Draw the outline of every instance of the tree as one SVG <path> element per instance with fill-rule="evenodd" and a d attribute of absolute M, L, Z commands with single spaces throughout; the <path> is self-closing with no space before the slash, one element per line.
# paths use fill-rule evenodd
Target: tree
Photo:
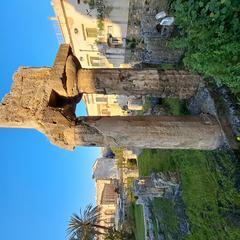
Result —
<path fill-rule="evenodd" d="M 98 223 L 101 221 L 100 214 L 100 210 L 102 209 L 98 206 L 94 207 L 91 205 L 87 205 L 83 212 L 80 208 L 80 213 L 79 215 L 75 214 L 73 214 L 69 222 L 69 224 L 67 230 L 67 234 L 69 238 L 69 240 L 92 240 L 96 238 L 96 237 L 100 235 L 104 235 L 106 240 L 129 240 L 133 239 L 131 234 L 124 230 L 117 230 L 114 226 L 110 227 L 103 226 Z"/>
<path fill-rule="evenodd" d="M 117 164 L 118 168 L 124 168 L 125 166 L 124 164 L 125 160 L 124 162 L 123 152 L 124 148 L 120 147 L 111 147 L 111 149 L 114 155 L 117 160 Z"/>
<path fill-rule="evenodd" d="M 83 212 L 80 208 L 80 213 L 79 215 L 75 214 L 73 214 L 69 222 L 69 223 L 67 231 L 67 235 L 69 236 L 69 240 L 90 240 L 94 239 L 97 235 L 104 234 L 104 231 L 108 231 L 108 227 L 103 226 L 99 225 L 100 217 L 100 209 L 98 206 L 94 207 L 91 205 L 87 205 Z"/>

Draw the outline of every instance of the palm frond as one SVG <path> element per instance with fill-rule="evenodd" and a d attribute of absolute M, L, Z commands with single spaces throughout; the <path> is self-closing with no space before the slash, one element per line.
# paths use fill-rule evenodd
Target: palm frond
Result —
<path fill-rule="evenodd" d="M 96 207 L 91 206 L 93 205 L 87 205 L 85 209 L 83 211 L 80 209 L 79 215 L 75 214 L 72 215 L 69 222 L 67 230 L 67 235 L 69 239 L 70 240 L 75 240 L 73 239 L 82 240 L 90 240 L 94 239 L 95 236 L 99 234 L 103 234 L 98 230 L 101 229 L 107 229 L 106 227 L 99 225 L 98 224 L 100 220 L 100 207 L 96 206 Z"/>

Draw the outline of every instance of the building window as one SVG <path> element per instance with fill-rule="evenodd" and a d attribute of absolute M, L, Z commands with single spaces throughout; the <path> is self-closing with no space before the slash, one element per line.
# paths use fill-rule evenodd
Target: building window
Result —
<path fill-rule="evenodd" d="M 96 102 L 99 103 L 107 103 L 108 101 L 107 97 L 96 97 Z"/>
<path fill-rule="evenodd" d="M 115 214 L 115 210 L 113 209 L 106 209 L 105 211 L 105 215 L 114 215 Z"/>
<path fill-rule="evenodd" d="M 77 0 L 77 3 L 80 4 L 82 2 L 79 0 Z"/>
<path fill-rule="evenodd" d="M 84 25 L 82 24 L 81 24 L 83 36 L 83 37 L 86 42 L 86 37 Z"/>
<path fill-rule="evenodd" d="M 107 29 L 107 33 L 109 34 L 113 34 L 113 27 L 112 26 L 108 26 Z"/>
<path fill-rule="evenodd" d="M 100 65 L 100 61 L 99 57 L 90 57 L 90 61 L 92 66 L 99 67 Z"/>
<path fill-rule="evenodd" d="M 74 28 L 75 35 L 76 34 L 78 33 L 78 29 L 76 28 Z"/>
<path fill-rule="evenodd" d="M 86 31 L 87 37 L 92 38 L 96 38 L 97 36 L 97 29 L 95 28 L 86 28 Z"/>
<path fill-rule="evenodd" d="M 110 224 L 114 224 L 115 220 L 115 218 L 111 217 L 113 218 L 109 218 L 105 219 L 105 223 Z"/>

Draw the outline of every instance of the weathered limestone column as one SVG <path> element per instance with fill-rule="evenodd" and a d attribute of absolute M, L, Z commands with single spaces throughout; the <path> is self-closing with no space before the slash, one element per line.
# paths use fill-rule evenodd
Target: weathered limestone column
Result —
<path fill-rule="evenodd" d="M 187 71 L 147 69 L 140 70 L 134 69 L 82 69 L 78 60 L 71 52 L 71 48 L 67 45 L 61 45 L 58 52 L 52 71 L 58 71 L 59 75 L 62 79 L 68 96 L 75 96 L 79 93 L 92 94 L 92 93 L 99 94 L 112 94 L 132 96 L 141 95 L 146 95 L 164 98 L 166 97 L 171 98 L 175 98 L 186 99 L 192 97 L 196 93 L 201 82 L 201 78 L 199 75 L 193 74 Z"/>
<path fill-rule="evenodd" d="M 116 116 L 114 117 L 81 117 L 76 120 L 75 137 L 75 141 L 76 145 L 85 146 L 114 146 L 118 147 L 122 146 L 127 147 L 152 148 L 175 149 L 214 149 L 218 147 L 222 139 L 220 126 L 218 124 L 215 118 L 207 114 L 203 114 L 199 116 L 183 116 L 179 117 L 171 116 L 145 116 L 123 117 Z"/>
<path fill-rule="evenodd" d="M 81 100 L 82 94 L 81 83 L 79 86 L 79 81 L 88 82 L 93 89 L 104 86 L 105 91 L 110 91 L 114 86 L 110 87 L 110 75 L 113 74 L 113 80 L 117 78 L 116 83 L 119 87 L 114 88 L 120 92 L 146 94 L 152 91 L 157 94 L 160 85 L 152 81 L 152 77 L 147 78 L 151 71 L 150 70 L 142 71 L 139 76 L 136 70 L 112 70 L 108 72 L 106 70 L 90 70 L 95 74 L 90 78 L 79 75 L 81 80 L 77 81 L 77 75 L 80 68 L 79 63 L 73 55 L 68 45 L 62 45 L 58 53 L 53 68 L 19 68 L 14 77 L 12 88 L 10 93 L 6 95 L 3 101 L 0 105 L 0 127 L 34 128 L 45 134 L 53 144 L 66 149 L 72 149 L 77 146 L 124 146 L 145 148 L 212 149 L 218 147 L 221 142 L 221 129 L 214 117 L 204 114 L 200 116 L 166 117 L 148 117 L 144 116 L 138 117 L 84 117 L 76 118 L 75 113 L 76 104 Z M 168 92 L 168 96 L 175 96 L 184 97 L 188 96 L 186 84 L 190 84 L 188 87 L 191 89 L 191 83 L 185 83 L 186 91 L 179 87 L 174 85 L 173 79 L 166 80 L 170 86 L 169 90 L 165 90 L 161 92 L 160 97 Z M 159 79 L 158 71 L 153 70 L 152 75 Z M 105 85 L 100 85 L 97 72 L 98 71 L 100 80 L 103 76 L 103 81 Z M 130 79 L 129 87 L 126 82 Z M 190 90 L 191 94 L 195 91 Z M 106 77 L 103 73 L 106 71 Z M 149 81 L 144 80 L 146 77 Z M 151 87 L 151 91 L 147 90 Z"/>
<path fill-rule="evenodd" d="M 131 96 L 142 95 L 146 95 L 164 98 L 175 98 L 186 99 L 192 97 L 196 92 L 201 82 L 201 77 L 186 71 L 147 69 L 140 70 L 134 69 L 123 69 L 79 69 L 77 73 L 78 77 L 78 88 L 80 92 L 85 93 L 114 94 Z"/>
<path fill-rule="evenodd" d="M 140 69 L 113 69 L 82 69 L 78 60 L 65 45 L 60 46 L 56 61 L 59 62 L 60 57 L 66 66 L 65 65 L 66 80 L 66 87 L 68 94 L 72 95 L 77 92 L 88 94 L 112 94 L 132 96 L 141 95 L 146 95 L 164 98 L 166 97 L 171 98 L 175 98 L 186 99 L 192 97 L 196 93 L 201 82 L 201 78 L 200 75 L 193 74 L 187 71 L 179 70 L 168 70 L 146 69 L 138 70 Z M 57 67 L 55 63 L 53 67 Z"/>

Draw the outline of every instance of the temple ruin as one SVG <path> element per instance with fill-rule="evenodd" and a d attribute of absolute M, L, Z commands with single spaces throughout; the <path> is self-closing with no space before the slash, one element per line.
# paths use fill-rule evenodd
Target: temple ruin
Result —
<path fill-rule="evenodd" d="M 72 149 L 77 146 L 123 146 L 145 148 L 194 149 L 214 149 L 218 147 L 222 138 L 220 126 L 215 118 L 207 114 L 202 114 L 198 116 L 159 116 L 149 116 L 105 117 L 101 116 L 76 117 L 75 113 L 76 105 L 81 99 L 83 94 L 94 93 L 128 95 L 149 95 L 163 98 L 167 97 L 184 99 L 193 96 L 196 92 L 201 81 L 200 77 L 186 71 L 146 69 L 141 70 L 129 69 L 82 69 L 78 60 L 73 54 L 70 45 L 62 44 L 59 49 L 56 59 L 52 68 L 47 67 L 39 68 L 28 68 L 22 67 L 18 69 L 14 76 L 14 82 L 10 93 L 6 95 L 0 106 L 0 127 L 21 128 L 34 128 L 45 134 L 52 143 L 66 149 Z"/>

